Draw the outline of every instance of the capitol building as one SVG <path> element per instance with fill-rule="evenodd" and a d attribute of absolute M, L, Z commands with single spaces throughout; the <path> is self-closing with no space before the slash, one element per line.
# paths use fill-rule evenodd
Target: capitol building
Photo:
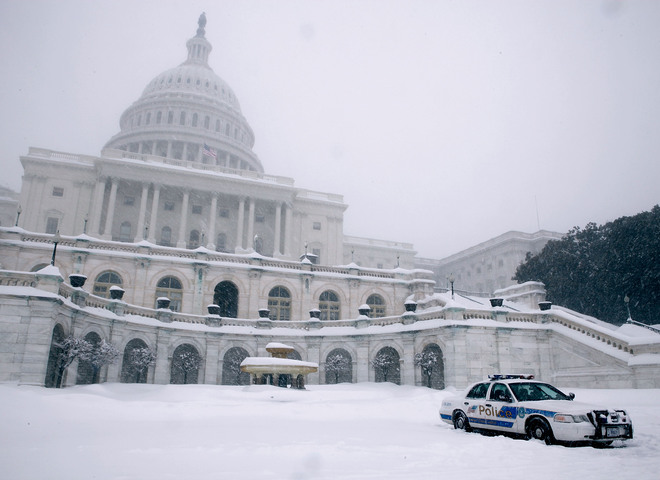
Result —
<path fill-rule="evenodd" d="M 569 386 L 660 387 L 660 343 L 629 324 L 619 328 L 545 302 L 542 283 L 513 284 L 511 276 L 528 251 L 537 252 L 558 233 L 542 231 L 532 235 L 511 232 L 444 260 L 419 259 L 412 244 L 344 235 L 343 216 L 348 206 L 341 195 L 298 187 L 292 178 L 268 174 L 253 149 L 255 134 L 243 114 L 234 90 L 208 66 L 212 47 L 205 37 L 206 17 L 201 15 L 195 35 L 186 42 L 187 58 L 179 65 L 155 76 L 119 119 L 120 130 L 103 147 L 99 157 L 31 147 L 20 159 L 24 172 L 20 197 L 4 201 L 17 215 L 1 217 L 0 240 L 0 381 L 52 386 L 103 381 L 115 382 L 244 384 L 250 381 L 238 368 L 245 357 L 265 356 L 268 343 L 282 342 L 293 347 L 291 358 L 319 364 L 319 371 L 308 376 L 307 383 L 382 381 L 439 388 L 465 385 L 495 371 L 517 371 Z M 60 343 L 68 336 L 108 342 L 120 350 L 119 360 L 90 375 L 90 367 L 77 359 L 59 378 L 54 364 Z M 143 376 L 130 376 L 130 353 L 138 347 L 152 351 L 155 359 Z M 173 367 L 186 354 L 200 360 L 185 380 Z"/>

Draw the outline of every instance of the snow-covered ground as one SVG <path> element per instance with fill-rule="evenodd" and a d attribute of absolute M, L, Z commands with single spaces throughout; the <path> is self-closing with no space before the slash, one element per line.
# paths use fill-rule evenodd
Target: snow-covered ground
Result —
<path fill-rule="evenodd" d="M 463 479 L 632 479 L 639 480 L 660 478 L 660 390 L 574 390 L 578 400 L 627 409 L 633 418 L 636 438 L 621 446 L 604 450 L 587 447 L 570 448 L 502 437 L 490 437 L 458 431 L 440 421 L 437 412 L 443 398 L 454 391 L 436 391 L 420 387 L 365 383 L 328 386 L 308 386 L 306 392 L 267 386 L 244 387 L 104 384 L 56 390 L 25 386 L 0 385 L 0 478 L 5 480 L 176 479 Z"/>

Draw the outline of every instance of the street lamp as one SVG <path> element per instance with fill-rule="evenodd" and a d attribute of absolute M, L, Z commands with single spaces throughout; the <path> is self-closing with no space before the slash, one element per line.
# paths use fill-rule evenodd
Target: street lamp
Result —
<path fill-rule="evenodd" d="M 53 266 L 54 266 L 56 254 L 57 244 L 61 241 L 61 237 L 58 229 L 54 235 L 53 240 L 53 242 L 54 246 L 52 255 L 51 264 Z"/>
<path fill-rule="evenodd" d="M 629 307 L 629 303 L 630 299 L 628 295 L 626 294 L 624 298 L 624 303 L 625 303 L 628 315 L 628 320 L 629 322 L 633 320 L 632 319 Z"/>
<path fill-rule="evenodd" d="M 453 300 L 454 298 L 454 285 L 455 279 L 453 275 L 453 273 L 451 273 L 449 277 L 449 281 L 451 285 L 451 294 Z"/>
<path fill-rule="evenodd" d="M 90 214 L 86 213 L 84 218 L 84 222 L 83 233 L 86 234 L 87 230 L 87 224 L 89 219 L 89 215 Z"/>
<path fill-rule="evenodd" d="M 20 203 L 17 208 L 17 213 L 15 225 L 16 227 L 18 226 L 19 218 L 22 212 L 22 207 L 21 209 Z"/>

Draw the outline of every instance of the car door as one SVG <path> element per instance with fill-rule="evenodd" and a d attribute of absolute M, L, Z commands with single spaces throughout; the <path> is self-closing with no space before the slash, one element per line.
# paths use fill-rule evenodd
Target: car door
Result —
<path fill-rule="evenodd" d="M 487 381 L 483 383 L 480 383 L 473 386 L 468 393 L 464 401 L 463 408 L 471 425 L 475 428 L 482 428 L 484 423 L 483 409 L 487 399 L 487 395 L 490 385 Z"/>
<path fill-rule="evenodd" d="M 515 402 L 515 398 L 506 384 L 502 383 L 494 383 L 489 392 L 487 401 L 484 404 L 484 408 L 479 409 L 484 420 L 489 429 L 508 432 L 517 432 L 516 425 L 518 414 L 518 410 Z"/>

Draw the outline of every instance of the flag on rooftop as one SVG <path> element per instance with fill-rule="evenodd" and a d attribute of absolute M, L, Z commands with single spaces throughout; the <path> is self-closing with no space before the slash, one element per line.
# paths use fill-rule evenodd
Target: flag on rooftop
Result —
<path fill-rule="evenodd" d="M 215 150 L 210 147 L 206 144 L 204 144 L 203 147 L 203 154 L 207 156 L 209 156 L 215 158 L 217 157 L 217 154 Z"/>

